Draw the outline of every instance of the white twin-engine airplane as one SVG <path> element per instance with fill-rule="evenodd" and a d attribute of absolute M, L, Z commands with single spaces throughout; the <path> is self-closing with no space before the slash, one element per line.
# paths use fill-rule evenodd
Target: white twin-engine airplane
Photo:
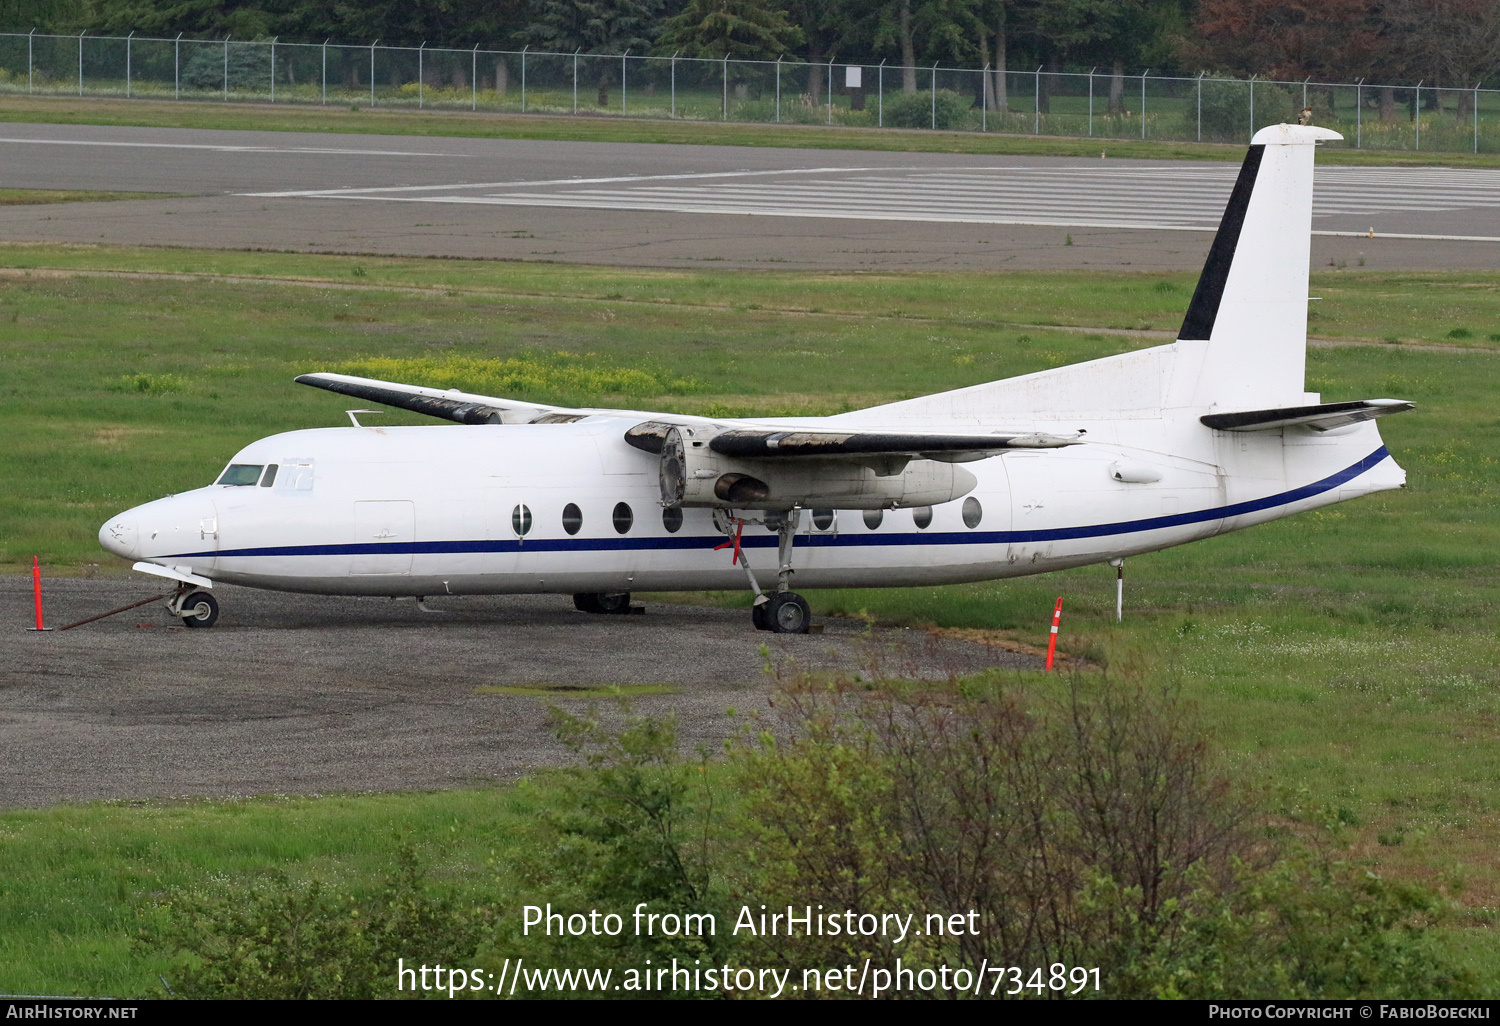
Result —
<path fill-rule="evenodd" d="M 1326 403 L 1303 389 L 1315 142 L 1342 138 L 1327 129 L 1277 124 L 1254 135 L 1176 343 L 830 417 L 727 420 L 635 411 L 563 408 L 327 373 L 301 375 L 299 383 L 456 422 L 451 426 L 382 427 L 355 426 L 275 434 L 241 450 L 213 485 L 138 506 L 110 520 L 99 533 L 105 549 L 136 561 L 135 569 L 180 582 L 167 607 L 189 626 L 210 627 L 219 615 L 213 582 L 310 593 L 419 597 L 437 594 L 572 593 L 580 611 L 628 612 L 630 592 L 740 588 L 754 591 L 754 626 L 783 634 L 808 631 L 810 610 L 791 584 L 810 588 L 932 585 L 1030 575 L 1162 549 L 1405 484 L 1372 419 L 1413 407 L 1392 398 Z"/>

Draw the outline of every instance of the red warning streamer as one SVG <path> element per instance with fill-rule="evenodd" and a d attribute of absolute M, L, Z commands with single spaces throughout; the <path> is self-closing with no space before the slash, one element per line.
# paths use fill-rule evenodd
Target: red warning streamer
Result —
<path fill-rule="evenodd" d="M 727 541 L 716 546 L 714 550 L 717 551 L 732 546 L 733 550 L 732 565 L 739 565 L 742 557 L 741 552 L 741 537 L 744 523 L 744 519 L 736 519 L 737 526 L 735 535 L 732 542 Z"/>
<path fill-rule="evenodd" d="M 1063 604 L 1063 597 L 1058 597 L 1056 601 L 1052 623 L 1050 630 L 1049 641 L 1045 668 L 1048 672 L 1053 670 L 1056 645 L 1060 622 L 1060 618 Z"/>

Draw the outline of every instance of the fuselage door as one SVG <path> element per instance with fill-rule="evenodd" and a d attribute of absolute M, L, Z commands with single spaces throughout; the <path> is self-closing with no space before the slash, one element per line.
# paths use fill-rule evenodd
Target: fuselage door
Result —
<path fill-rule="evenodd" d="M 196 526 L 198 537 L 196 543 L 197 551 L 202 554 L 194 557 L 191 564 L 195 571 L 213 570 L 217 568 L 218 561 L 217 553 L 221 547 L 220 540 L 220 525 L 221 509 L 219 505 L 212 497 L 208 497 L 207 507 L 202 509 Z M 193 525 L 187 525 L 190 531 Z"/>
<path fill-rule="evenodd" d="M 402 575 L 410 573 L 413 559 L 412 545 L 415 533 L 414 502 L 407 500 L 391 501 L 359 501 L 354 504 L 355 546 L 350 565 L 350 575 Z"/>

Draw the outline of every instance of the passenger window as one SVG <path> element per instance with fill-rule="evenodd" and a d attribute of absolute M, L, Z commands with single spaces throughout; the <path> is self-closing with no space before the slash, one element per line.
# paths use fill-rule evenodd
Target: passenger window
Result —
<path fill-rule="evenodd" d="M 835 512 L 832 510 L 820 510 L 816 509 L 812 511 L 812 522 L 814 527 L 817 531 L 824 532 L 831 530 L 835 522 Z"/>
<path fill-rule="evenodd" d="M 524 537 L 529 533 L 532 527 L 532 513 L 526 505 L 522 504 L 513 508 L 512 519 L 513 531 L 519 537 Z"/>
<path fill-rule="evenodd" d="M 627 503 L 621 502 L 614 507 L 612 518 L 615 531 L 622 535 L 628 533 L 633 525 L 633 511 Z"/>
<path fill-rule="evenodd" d="M 569 536 L 578 534 L 582 526 L 583 518 L 580 507 L 573 503 L 569 503 L 564 508 L 562 515 L 562 526 Z"/>
<path fill-rule="evenodd" d="M 913 507 L 912 513 L 915 526 L 920 530 L 924 530 L 932 523 L 933 515 L 933 509 L 931 506 Z"/>
<path fill-rule="evenodd" d="M 235 486 L 253 486 L 259 481 L 264 465 L 251 465 L 231 464 L 223 473 L 216 483 L 220 485 Z"/>
<path fill-rule="evenodd" d="M 879 509 L 863 511 L 863 520 L 867 528 L 871 530 L 875 530 L 879 528 L 883 521 L 883 510 Z"/>
<path fill-rule="evenodd" d="M 677 533 L 681 528 L 684 521 L 684 515 L 680 507 L 664 507 L 662 514 L 663 524 L 668 533 Z"/>
<path fill-rule="evenodd" d="M 976 528 L 982 520 L 982 507 L 979 501 L 972 496 L 965 499 L 962 505 L 962 517 L 966 526 L 971 529 Z"/>
<path fill-rule="evenodd" d="M 260 487 L 272 487 L 276 479 L 279 465 L 274 463 L 267 466 L 264 474 L 260 482 Z"/>

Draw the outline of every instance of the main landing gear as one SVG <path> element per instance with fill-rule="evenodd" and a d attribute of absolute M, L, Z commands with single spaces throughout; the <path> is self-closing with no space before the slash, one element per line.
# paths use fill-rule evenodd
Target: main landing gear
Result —
<path fill-rule="evenodd" d="M 624 615 L 631 611 L 631 594 L 627 593 L 578 593 L 573 596 L 575 608 L 580 611 L 597 614 Z"/>
<path fill-rule="evenodd" d="M 185 626 L 189 628 L 209 628 L 215 624 L 219 615 L 219 606 L 212 594 L 206 591 L 196 591 L 184 588 L 179 590 L 167 603 L 169 613 L 182 619 Z"/>
<path fill-rule="evenodd" d="M 762 591 L 740 547 L 740 538 L 744 522 L 743 518 L 734 518 L 719 510 L 715 510 L 715 522 L 725 534 L 731 536 L 735 560 L 743 567 L 755 599 L 752 608 L 752 621 L 756 629 L 778 633 L 807 634 L 811 627 L 811 614 L 807 601 L 790 589 L 795 533 L 800 522 L 801 508 L 795 508 L 781 516 L 776 528 L 778 535 L 778 581 L 776 591 L 768 593 Z"/>

